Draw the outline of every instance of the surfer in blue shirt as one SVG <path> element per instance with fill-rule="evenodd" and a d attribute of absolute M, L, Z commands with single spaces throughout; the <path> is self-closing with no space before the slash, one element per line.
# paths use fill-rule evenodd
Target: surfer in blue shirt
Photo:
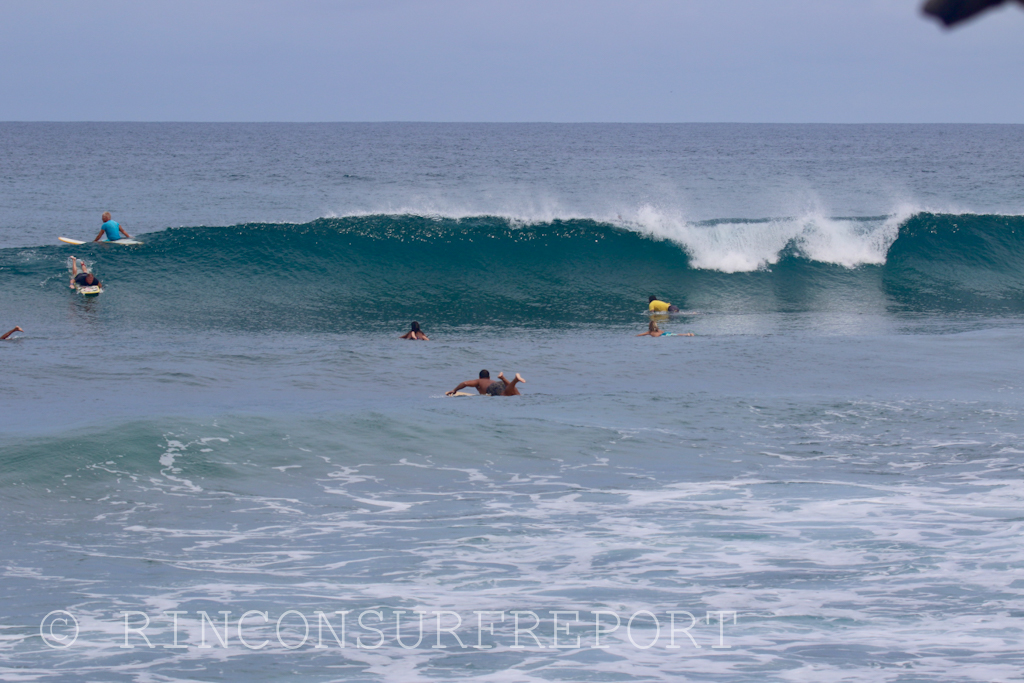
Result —
<path fill-rule="evenodd" d="M 132 238 L 125 229 L 120 226 L 117 222 L 112 220 L 111 214 L 108 212 L 102 213 L 103 224 L 100 231 L 93 242 L 100 241 L 105 234 L 108 241 L 115 241 L 124 238 Z"/>

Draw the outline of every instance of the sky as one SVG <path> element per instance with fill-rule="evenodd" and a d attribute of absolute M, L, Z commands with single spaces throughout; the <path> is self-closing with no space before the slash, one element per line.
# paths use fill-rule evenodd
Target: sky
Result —
<path fill-rule="evenodd" d="M 1024 10 L 1012 3 L 951 31 L 920 15 L 920 0 L 286 0 L 0 0 L 0 121 L 392 121 L 513 122 L 1024 123 Z"/>

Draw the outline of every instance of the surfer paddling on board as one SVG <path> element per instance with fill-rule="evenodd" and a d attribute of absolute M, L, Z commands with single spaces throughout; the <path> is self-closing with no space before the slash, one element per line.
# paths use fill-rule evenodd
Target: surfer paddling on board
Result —
<path fill-rule="evenodd" d="M 82 287 L 91 287 L 93 286 L 102 287 L 102 283 L 95 278 L 93 274 L 89 272 L 84 262 L 72 256 L 71 259 L 72 271 L 70 287 L 75 289 L 76 285 Z"/>
<path fill-rule="evenodd" d="M 660 329 L 656 321 L 652 320 L 649 323 L 649 327 L 647 332 L 636 335 L 634 336 L 649 336 L 653 337 L 672 336 L 686 336 L 691 337 L 695 335 L 692 333 L 677 333 L 665 332 Z"/>
<path fill-rule="evenodd" d="M 479 394 L 494 396 L 506 396 L 521 395 L 516 386 L 520 382 L 526 383 L 518 372 L 510 382 L 504 377 L 503 373 L 499 373 L 497 381 L 490 379 L 489 371 L 485 369 L 480 371 L 478 379 L 462 382 L 454 389 L 446 393 L 447 397 L 455 395 L 462 389 L 469 387 L 476 388 Z"/>
<path fill-rule="evenodd" d="M 410 331 L 400 337 L 400 339 L 413 340 L 429 340 L 429 337 L 421 330 L 420 325 L 417 321 L 412 321 Z"/>
<path fill-rule="evenodd" d="M 664 301 L 660 300 L 654 295 L 649 296 L 649 305 L 648 310 L 651 312 L 666 312 L 670 313 L 679 312 L 680 309 L 676 306 Z"/>
<path fill-rule="evenodd" d="M 112 220 L 110 212 L 104 212 L 101 217 L 103 224 L 99 233 L 93 241 L 96 242 L 101 240 L 105 234 L 108 241 L 115 241 L 124 238 L 130 239 L 131 237 L 124 228 L 120 226 L 117 222 Z"/>
<path fill-rule="evenodd" d="M 20 326 L 16 326 L 16 327 L 1 336 L 0 335 L 0 340 L 4 340 L 11 336 L 14 332 L 25 332 Z"/>

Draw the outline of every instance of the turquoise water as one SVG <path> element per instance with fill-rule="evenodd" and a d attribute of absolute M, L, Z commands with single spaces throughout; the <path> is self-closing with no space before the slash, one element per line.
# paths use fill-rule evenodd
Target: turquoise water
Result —
<path fill-rule="evenodd" d="M 1021 669 L 1022 364 L 1021 127 L 289 125 L 1 124 L 5 168 L 0 217 L 3 330 L 20 324 L 27 332 L 0 344 L 6 386 L 0 397 L 0 592 L 0 676 L 7 680 L 216 681 L 220 680 L 953 681 L 1011 680 Z M 520 398 L 446 398 L 443 393 L 485 368 L 526 377 Z M 91 239 L 105 209 L 146 243 L 139 248 L 59 245 L 57 234 Z M 697 337 L 639 338 L 651 292 L 684 309 L 661 325 Z M 107 289 L 93 300 L 69 292 L 64 264 L 71 253 L 90 262 Z M 411 344 L 397 338 L 416 318 L 433 341 Z"/>

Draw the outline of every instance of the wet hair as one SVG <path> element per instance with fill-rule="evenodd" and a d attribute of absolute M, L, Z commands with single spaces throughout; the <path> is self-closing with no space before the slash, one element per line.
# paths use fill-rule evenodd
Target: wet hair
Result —
<path fill-rule="evenodd" d="M 655 295 L 650 295 L 649 300 L 649 302 L 652 302 L 658 299 L 659 298 Z"/>
<path fill-rule="evenodd" d="M 417 321 L 412 321 L 411 326 L 411 331 L 415 332 L 419 332 L 421 331 L 419 322 Z"/>
<path fill-rule="evenodd" d="M 111 214 L 108 212 L 104 212 L 101 217 L 101 219 L 105 222 L 110 221 L 111 219 Z"/>
<path fill-rule="evenodd" d="M 485 370 L 481 370 L 479 374 L 479 378 L 490 378 L 490 375 L 488 370 L 484 369 Z"/>
<path fill-rule="evenodd" d="M 92 273 L 86 273 L 86 277 L 85 279 L 86 283 L 91 285 L 91 284 L 90 280 L 95 283 L 95 278 Z"/>
<path fill-rule="evenodd" d="M 649 326 L 648 330 L 649 332 L 653 332 L 660 331 L 660 328 L 658 326 L 657 322 L 653 320 L 649 321 Z"/>

